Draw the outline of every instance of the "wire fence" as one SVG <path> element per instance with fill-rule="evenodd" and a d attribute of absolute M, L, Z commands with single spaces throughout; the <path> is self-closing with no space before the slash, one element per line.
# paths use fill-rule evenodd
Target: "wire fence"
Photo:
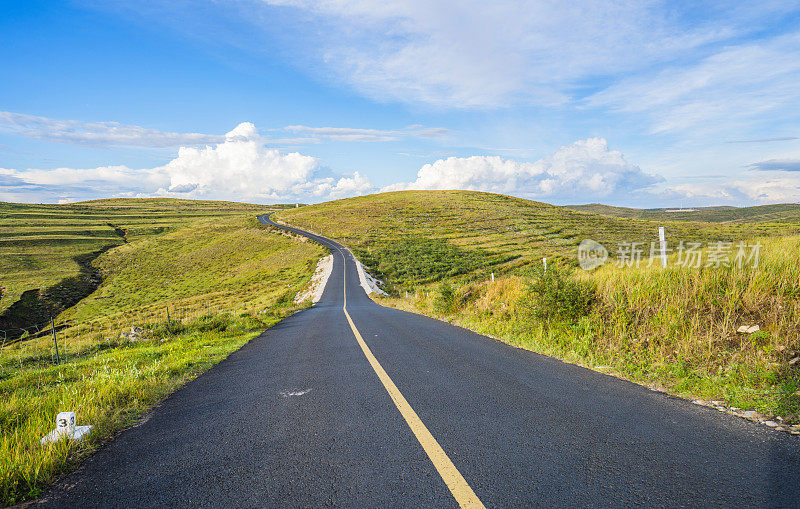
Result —
<path fill-rule="evenodd" d="M 187 323 L 206 315 L 219 315 L 233 311 L 230 303 L 220 303 L 209 300 L 191 302 L 175 303 L 168 306 L 161 305 L 142 308 L 85 320 L 75 319 L 68 319 L 60 321 L 51 320 L 18 328 L 0 330 L 0 370 L 4 371 L 10 368 L 22 368 L 26 365 L 56 364 L 70 361 L 98 349 L 121 344 L 127 342 L 148 340 L 153 339 L 152 329 L 168 321 L 175 323 Z"/>

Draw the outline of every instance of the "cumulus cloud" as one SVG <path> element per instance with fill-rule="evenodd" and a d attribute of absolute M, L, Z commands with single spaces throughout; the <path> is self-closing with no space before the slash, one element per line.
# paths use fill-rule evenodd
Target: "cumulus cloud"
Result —
<path fill-rule="evenodd" d="M 125 166 L 110 166 L 86 169 L 59 168 L 53 169 L 0 170 L 0 178 L 15 185 L 4 190 L 8 195 L 22 192 L 26 189 L 40 195 L 54 196 L 69 193 L 84 198 L 110 196 L 168 196 L 264 202 L 309 199 L 316 201 L 368 193 L 374 189 L 368 180 L 356 172 L 351 176 L 331 177 L 316 158 L 298 153 L 286 153 L 265 147 L 264 140 L 252 123 L 242 123 L 225 135 L 222 143 L 200 147 L 181 147 L 176 157 L 163 166 L 146 169 L 132 169 Z"/>
<path fill-rule="evenodd" d="M 561 148 L 551 155 L 532 163 L 519 161 L 493 156 L 452 157 L 424 165 L 419 171 L 415 181 L 388 186 L 383 190 L 418 189 L 466 189 L 502 193 L 531 198 L 556 200 L 567 199 L 571 201 L 608 198 L 645 189 L 663 180 L 661 177 L 645 173 L 637 166 L 626 161 L 619 151 L 609 150 L 605 139 L 599 138 L 589 138 Z"/>
<path fill-rule="evenodd" d="M 73 120 L 58 120 L 44 117 L 5 111 L 0 111 L 0 130 L 32 138 L 67 143 L 96 146 L 126 146 L 160 148 L 195 144 L 218 143 L 224 141 L 224 136 L 206 134 L 165 132 L 133 125 L 125 125 L 115 122 L 85 122 Z"/>

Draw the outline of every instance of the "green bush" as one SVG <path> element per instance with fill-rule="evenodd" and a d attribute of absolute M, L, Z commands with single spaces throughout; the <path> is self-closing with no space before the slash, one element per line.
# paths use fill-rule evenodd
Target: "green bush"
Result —
<path fill-rule="evenodd" d="M 451 285 L 447 281 L 440 284 L 433 302 L 434 309 L 441 313 L 451 313 L 455 311 L 456 305 L 456 298 L 455 293 Z"/>
<path fill-rule="evenodd" d="M 200 332 L 214 331 L 218 332 L 222 332 L 227 330 L 231 323 L 231 318 L 229 314 L 225 313 L 220 315 L 213 315 L 207 314 L 200 317 L 191 324 L 192 328 Z"/>
<path fill-rule="evenodd" d="M 558 318 L 569 320 L 575 320 L 590 313 L 596 297 L 596 289 L 592 282 L 579 279 L 566 270 L 556 267 L 551 267 L 545 272 L 541 267 L 537 267 L 530 272 L 531 277 L 526 291 L 519 306 L 536 317 L 545 319 Z"/>
<path fill-rule="evenodd" d="M 155 337 L 159 338 L 172 337 L 181 334 L 187 330 L 187 328 L 180 320 L 172 319 L 167 319 L 155 325 L 152 330 Z"/>
<path fill-rule="evenodd" d="M 408 236 L 386 241 L 370 250 L 356 249 L 357 257 L 374 272 L 396 285 L 408 285 L 416 283 L 437 281 L 443 278 L 468 273 L 482 267 L 503 261 L 501 259 L 484 251 L 461 248 L 444 240 L 412 236 Z"/>
<path fill-rule="evenodd" d="M 234 329 L 242 332 L 265 328 L 267 325 L 260 319 L 248 313 L 244 313 L 230 325 L 228 330 Z"/>

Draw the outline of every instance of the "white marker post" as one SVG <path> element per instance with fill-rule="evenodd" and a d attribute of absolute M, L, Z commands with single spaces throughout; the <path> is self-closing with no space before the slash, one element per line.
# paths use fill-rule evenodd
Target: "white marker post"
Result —
<path fill-rule="evenodd" d="M 666 241 L 665 238 L 665 227 L 659 227 L 659 232 L 660 254 L 662 267 L 666 268 L 667 266 Z"/>
<path fill-rule="evenodd" d="M 48 443 L 55 442 L 63 438 L 70 438 L 79 441 L 91 432 L 93 426 L 89 425 L 81 426 L 76 426 L 75 412 L 59 412 L 56 418 L 56 428 L 41 439 L 41 444 L 44 445 Z"/>
<path fill-rule="evenodd" d="M 491 281 L 494 282 L 495 278 L 494 273 L 493 271 L 491 274 Z"/>
<path fill-rule="evenodd" d="M 547 258 L 545 257 L 543 257 L 543 265 L 544 271 L 546 274 L 547 270 Z"/>
<path fill-rule="evenodd" d="M 60 433 L 73 434 L 75 430 L 75 412 L 60 412 L 56 418 L 56 430 Z"/>

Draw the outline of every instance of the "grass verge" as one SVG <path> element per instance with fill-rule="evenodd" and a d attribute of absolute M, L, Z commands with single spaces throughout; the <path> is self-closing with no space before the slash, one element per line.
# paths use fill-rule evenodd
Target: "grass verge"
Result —
<path fill-rule="evenodd" d="M 25 365 L 21 368 L 4 368 L 0 381 L 0 433 L 0 501 L 8 505 L 39 496 L 45 487 L 59 475 L 73 468 L 81 458 L 91 453 L 113 434 L 135 423 L 140 415 L 185 383 L 211 367 L 285 316 L 292 308 L 285 306 L 257 318 L 247 315 L 234 317 L 230 315 L 204 316 L 179 327 L 166 323 L 158 325 L 149 339 L 135 342 L 118 341 L 97 345 L 96 349 L 65 364 L 45 366 Z M 64 410 L 76 411 L 79 424 L 91 424 L 95 427 L 89 438 L 81 443 L 65 440 L 43 447 L 39 442 L 41 437 L 54 426 L 55 414 Z"/>

